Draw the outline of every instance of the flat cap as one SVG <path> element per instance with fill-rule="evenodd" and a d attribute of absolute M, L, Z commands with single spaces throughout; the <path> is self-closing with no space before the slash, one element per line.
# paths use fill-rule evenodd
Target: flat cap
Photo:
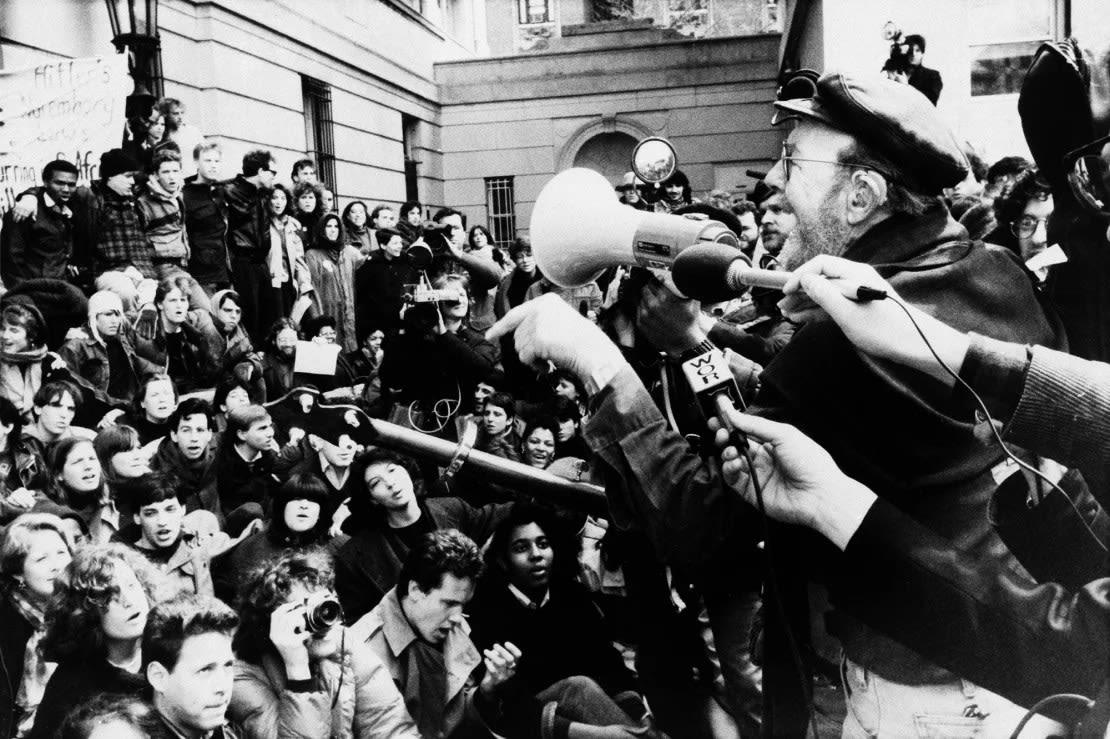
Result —
<path fill-rule="evenodd" d="M 850 135 L 890 160 L 898 169 L 897 175 L 910 185 L 916 185 L 928 194 L 935 194 L 962 181 L 969 174 L 969 164 L 954 134 L 927 98 L 915 88 L 877 75 L 853 77 L 842 73 L 828 73 L 817 80 L 815 97 L 775 101 L 776 108 L 806 118 L 815 119 Z"/>

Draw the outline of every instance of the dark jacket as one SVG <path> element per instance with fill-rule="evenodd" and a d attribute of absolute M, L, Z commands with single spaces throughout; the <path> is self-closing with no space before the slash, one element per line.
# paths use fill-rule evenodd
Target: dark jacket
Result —
<path fill-rule="evenodd" d="M 240 174 L 230 182 L 223 186 L 224 197 L 228 210 L 228 249 L 231 259 L 240 259 L 257 264 L 265 264 L 270 248 L 270 234 L 267 197 L 267 192 L 258 188 Z"/>
<path fill-rule="evenodd" d="M 384 387 L 400 390 L 399 399 L 404 402 L 418 400 L 429 403 L 442 399 L 462 398 L 464 402 L 473 396 L 473 390 L 477 383 L 487 378 L 497 364 L 499 349 L 485 339 L 483 335 L 467 326 L 462 326 L 456 334 L 448 332 L 440 335 L 428 332 L 405 333 L 387 340 L 380 376 Z"/>
<path fill-rule="evenodd" d="M 5 595 L 0 598 L 0 670 L 3 674 L 0 683 L 0 737 L 7 739 L 12 736 L 21 718 L 21 712 L 16 705 L 16 699 L 21 685 L 26 643 L 33 633 L 33 628 L 11 603 L 9 597 Z"/>
<path fill-rule="evenodd" d="M 125 397 L 114 398 L 108 395 L 111 373 L 108 350 L 104 344 L 90 337 L 70 339 L 58 350 L 59 354 L 73 372 L 87 380 L 94 388 L 99 399 L 106 403 L 129 403 L 140 388 L 142 380 L 147 376 L 163 371 L 163 367 L 138 355 L 126 331 L 121 331 L 118 339 L 128 360 L 127 366 L 115 369 L 126 373 L 125 381 L 128 391 Z"/>
<path fill-rule="evenodd" d="M 514 596 L 500 572 L 490 572 L 483 578 L 469 607 L 471 638 L 481 651 L 497 643 L 511 642 L 524 653 L 516 672 L 531 693 L 538 693 L 560 680 L 577 675 L 589 677 L 599 684 L 611 697 L 630 691 L 638 691 L 634 674 L 625 666 L 622 656 L 613 645 L 610 630 L 597 606 L 581 586 L 570 580 L 553 579 L 547 602 L 535 609 L 526 607 Z"/>
<path fill-rule="evenodd" d="M 353 512 L 342 528 L 351 537 L 336 554 L 336 592 L 341 602 L 347 623 L 351 623 L 370 611 L 397 582 L 401 566 L 409 551 L 409 544 L 403 537 L 372 513 L 361 514 Z M 421 502 L 421 520 L 428 531 L 456 528 L 481 546 L 508 512 L 509 505 L 489 505 L 476 509 L 459 498 L 429 498 Z"/>
<path fill-rule="evenodd" d="M 201 459 L 194 461 L 187 460 L 173 441 L 167 436 L 159 444 L 151 461 L 151 470 L 163 472 L 169 475 L 183 487 L 183 497 L 187 512 L 200 509 L 209 511 L 222 519 L 222 513 L 218 494 L 215 464 L 215 451 L 209 448 Z"/>
<path fill-rule="evenodd" d="M 44 188 L 36 188 L 34 192 L 37 200 L 36 214 L 18 223 L 13 222 L 11 210 L 4 214 L 3 225 L 0 231 L 0 277 L 8 288 L 14 287 L 24 280 L 36 277 L 67 280 L 71 277 L 67 271 L 73 249 L 73 214 L 65 215 L 60 211 L 61 203 L 55 203 L 55 208 L 48 207 L 44 199 Z"/>
<path fill-rule="evenodd" d="M 224 438 L 218 450 L 214 463 L 216 473 L 218 495 L 224 516 L 246 503 L 258 503 L 265 512 L 269 510 L 272 494 L 277 488 L 278 484 L 272 473 L 275 454 L 270 451 L 263 451 L 255 462 L 248 464 L 238 452 L 230 439 Z"/>
<path fill-rule="evenodd" d="M 229 261 L 227 244 L 228 228 L 228 208 L 225 196 L 225 185 L 221 183 L 199 183 L 194 180 L 185 183 L 182 191 L 185 213 L 185 226 L 191 250 L 188 266 L 189 273 L 202 284 L 226 284 L 230 282 Z"/>
<path fill-rule="evenodd" d="M 52 739 L 65 716 L 74 707 L 94 696 L 104 694 L 114 694 L 142 697 L 148 687 L 143 674 L 133 674 L 112 665 L 102 656 L 90 661 L 78 655 L 61 662 L 49 681 L 38 709 L 34 726 L 30 734 L 30 739 Z"/>
<path fill-rule="evenodd" d="M 180 392 L 187 392 L 196 388 L 211 387 L 215 382 L 221 367 L 222 348 L 224 341 L 219 335 L 208 312 L 199 310 L 190 312 L 190 319 L 181 325 L 181 331 L 184 339 L 182 348 L 183 356 L 187 369 L 187 375 L 172 377 Z M 162 372 L 168 372 L 169 360 L 167 339 L 160 317 L 156 322 L 156 332 L 154 338 L 149 340 L 136 336 L 136 352 L 139 356 L 160 367 Z"/>
<path fill-rule="evenodd" d="M 922 66 L 917 66 L 912 69 L 908 79 L 908 84 L 921 92 L 935 105 L 937 105 L 943 84 L 940 73 L 936 70 Z"/>
<path fill-rule="evenodd" d="M 402 296 L 404 285 L 418 283 L 420 273 L 406 258 L 389 259 L 379 250 L 372 253 L 355 273 L 356 334 L 360 345 L 373 330 L 379 329 L 388 335 L 401 329 L 401 308 L 403 304 Z"/>

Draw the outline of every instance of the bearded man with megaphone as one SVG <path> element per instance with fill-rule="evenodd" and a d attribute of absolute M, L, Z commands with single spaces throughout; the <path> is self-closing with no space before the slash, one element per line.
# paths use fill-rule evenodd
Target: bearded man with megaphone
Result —
<path fill-rule="evenodd" d="M 765 577 L 774 606 L 766 611 L 764 661 L 764 733 L 776 736 L 804 736 L 813 713 L 808 645 L 811 633 L 807 583 L 810 578 L 828 579 L 836 610 L 832 616 L 853 687 L 845 730 L 852 735 L 914 735 L 923 719 L 930 727 L 960 722 L 987 736 L 1007 735 L 1026 711 L 994 693 L 969 684 L 855 617 L 852 603 L 869 589 L 857 588 L 848 596 L 836 583 L 853 577 L 847 562 L 806 532 L 774 523 L 760 536 L 761 517 L 724 488 L 719 461 L 693 453 L 659 410 L 616 346 L 597 329 L 550 302 L 535 301 L 515 308 L 491 332 L 491 337 L 513 332 L 523 360 L 548 360 L 578 373 L 594 397 L 583 436 L 609 473 L 607 491 L 614 520 L 643 529 L 670 561 L 698 564 L 735 537 L 751 542 L 761 537 L 775 566 Z M 876 76 L 858 77 L 832 73 L 819 78 L 812 99 L 776 101 L 781 119 L 795 122 L 767 183 L 783 191 L 799 222 L 783 250 L 782 261 L 789 270 L 822 252 L 880 266 L 884 276 L 904 298 L 961 330 L 989 332 L 996 339 L 1061 347 L 1064 343 L 1021 266 L 1006 254 L 971 240 L 942 204 L 941 192 L 966 177 L 968 165 L 955 136 L 927 99 L 914 89 Z M 763 371 L 752 412 L 793 423 L 825 447 L 843 470 L 948 539 L 960 552 L 1006 566 L 1019 566 L 987 516 L 1005 456 L 996 448 L 984 447 L 962 402 L 930 381 L 862 359 L 835 325 L 818 321 L 805 325 Z M 675 241 L 658 236 L 655 222 L 634 213 L 614 214 L 608 249 L 638 262 L 676 259 Z M 721 387 L 718 350 L 702 343 L 683 366 L 707 371 L 710 391 Z M 565 260 L 557 254 L 546 266 L 542 229 L 533 231 L 533 244 L 544 273 L 556 277 Z M 594 224 L 577 222 L 566 227 L 586 240 Z M 881 726 L 872 706 L 882 703 Z M 720 407 L 722 392 L 713 392 L 712 402 Z"/>

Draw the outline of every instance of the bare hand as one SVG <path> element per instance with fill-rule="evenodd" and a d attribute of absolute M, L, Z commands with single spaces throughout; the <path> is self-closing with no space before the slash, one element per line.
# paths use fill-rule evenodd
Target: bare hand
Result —
<path fill-rule="evenodd" d="M 281 604 L 273 611 L 270 617 L 269 639 L 282 658 L 286 665 L 287 678 L 291 680 L 305 679 L 310 676 L 307 642 L 311 635 L 306 626 L 304 604 L 299 602 Z"/>
<path fill-rule="evenodd" d="M 120 417 L 125 414 L 125 411 L 120 409 L 115 409 L 108 412 L 102 417 L 97 426 L 98 429 L 104 429 L 116 425 Z"/>
<path fill-rule="evenodd" d="M 153 340 L 157 333 L 157 312 L 153 305 L 145 305 L 139 311 L 134 323 L 133 327 L 137 336 L 148 341 Z"/>
<path fill-rule="evenodd" d="M 740 450 L 730 444 L 729 435 L 715 418 L 710 420 L 718 447 L 722 447 L 723 474 L 726 482 L 753 506 L 758 506 L 756 486 L 752 481 L 753 470 L 759 483 L 766 512 L 770 517 L 783 522 L 804 525 L 821 533 L 843 549 L 875 498 L 875 494 L 845 475 L 822 447 L 793 426 L 730 410 L 728 420 L 737 431 L 746 434 L 751 466 Z"/>
<path fill-rule="evenodd" d="M 293 426 L 288 430 L 288 444 L 298 444 L 305 436 L 305 432 L 302 428 Z"/>
<path fill-rule="evenodd" d="M 12 210 L 12 218 L 13 222 L 19 222 L 27 218 L 36 216 L 37 210 L 37 198 L 33 195 L 28 194 L 21 197 L 16 203 Z"/>
<path fill-rule="evenodd" d="M 699 301 L 681 298 L 661 283 L 649 282 L 643 286 L 637 311 L 637 328 L 654 347 L 671 355 L 676 356 L 698 345 L 707 338 L 701 327 Z"/>
<path fill-rule="evenodd" d="M 34 506 L 36 501 L 34 493 L 25 487 L 20 487 L 13 491 L 7 496 L 6 501 L 12 507 L 28 510 Z"/>
<path fill-rule="evenodd" d="M 487 695 L 490 695 L 516 674 L 517 663 L 522 654 L 520 649 L 510 642 L 502 644 L 495 644 L 489 649 L 483 651 L 486 673 L 479 688 Z"/>
<path fill-rule="evenodd" d="M 557 295 L 549 293 L 515 307 L 497 322 L 485 335 L 493 343 L 502 336 L 513 334 L 515 348 L 523 363 L 534 366 L 541 365 L 549 361 L 585 379 L 596 369 L 607 366 L 622 367 L 626 363 L 620 351 L 599 328 L 578 313 Z"/>

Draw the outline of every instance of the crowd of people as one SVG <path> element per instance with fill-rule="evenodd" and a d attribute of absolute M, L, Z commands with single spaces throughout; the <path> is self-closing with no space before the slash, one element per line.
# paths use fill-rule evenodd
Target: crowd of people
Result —
<path fill-rule="evenodd" d="M 747 197 L 714 190 L 699 200 L 681 170 L 653 186 L 628 173 L 615 189 L 625 207 L 721 221 L 752 265 L 795 273 L 782 291 L 759 288 L 714 305 L 678 293 L 666 272 L 616 264 L 585 285 L 564 288 L 542 274 L 526 235 L 504 245 L 453 208 L 338 201 L 309 158 L 293 162 L 287 184 L 269 151 L 248 151 L 236 176 L 225 179 L 221 146 L 187 123 L 181 101 L 167 98 L 130 123 L 127 144 L 102 154 L 97 180 L 85 187 L 68 161 L 46 162 L 40 186 L 21 193 L 0 229 L 0 732 L 3 737 L 599 737 L 802 736 L 891 736 L 1008 733 L 1039 698 L 1065 692 L 1094 696 L 1107 679 L 1102 490 L 1106 454 L 1073 415 L 1054 393 L 1091 375 L 1099 399 L 1110 393 L 1103 368 L 1073 359 L 1041 285 L 1054 261 L 1043 258 L 1057 190 L 1030 161 L 1009 156 L 988 167 L 948 132 L 921 91 L 888 80 L 831 74 L 810 81 L 809 95 L 779 98 L 777 121 L 790 121 L 780 159 Z M 376 422 L 391 423 L 492 455 L 520 474 L 493 482 L 473 464 L 443 466 L 379 443 Z M 683 376 L 684 365 L 719 356 L 749 412 L 717 419 Z M 528 487 L 528 467 L 605 489 L 606 516 L 552 501 Z M 984 444 L 976 391 L 1027 452 Z M 1038 547 L 1048 505 L 1075 539 Z M 1041 469 L 1071 508 L 1016 469 Z M 1052 711 L 1028 724 L 1043 737 L 1060 730 Z M 868 287 L 874 302 L 848 300 L 838 283 Z M 913 349 L 907 315 L 930 342 Z M 942 372 L 930 346 L 955 369 Z"/>

